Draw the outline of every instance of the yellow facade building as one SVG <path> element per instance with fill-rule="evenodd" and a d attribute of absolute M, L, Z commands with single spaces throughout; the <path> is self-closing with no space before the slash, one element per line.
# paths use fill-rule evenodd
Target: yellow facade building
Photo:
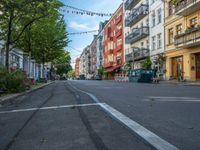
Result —
<path fill-rule="evenodd" d="M 173 1 L 173 3 L 170 1 L 166 2 L 165 9 L 165 48 L 166 68 L 166 78 L 169 79 L 185 80 L 194 81 L 200 80 L 200 0 L 177 0 L 177 2 Z"/>

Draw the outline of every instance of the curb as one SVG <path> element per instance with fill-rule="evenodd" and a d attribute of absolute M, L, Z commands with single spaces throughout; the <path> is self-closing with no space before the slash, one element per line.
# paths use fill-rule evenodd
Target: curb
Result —
<path fill-rule="evenodd" d="M 55 82 L 53 81 L 42 85 L 38 87 L 36 87 L 27 91 L 20 93 L 14 94 L 0 98 L 0 105 L 2 105 L 6 103 L 7 102 L 12 102 L 14 99 L 19 97 L 30 93 L 38 90 Z"/>

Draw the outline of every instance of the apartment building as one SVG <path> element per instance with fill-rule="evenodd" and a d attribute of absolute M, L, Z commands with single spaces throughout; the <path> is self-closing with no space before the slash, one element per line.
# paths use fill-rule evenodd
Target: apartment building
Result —
<path fill-rule="evenodd" d="M 80 74 L 80 58 L 76 58 L 75 63 L 75 74 L 76 78 L 78 78 Z"/>
<path fill-rule="evenodd" d="M 126 31 L 125 36 L 125 40 L 126 44 L 129 44 L 128 49 L 127 47 L 125 51 L 126 55 L 125 58 L 127 62 L 130 61 L 135 66 L 132 67 L 136 69 L 138 68 L 142 68 L 143 61 L 150 55 L 149 46 L 149 19 L 148 15 L 149 11 L 149 4 L 148 0 L 128 0 L 124 2 L 125 14 L 126 14 L 125 21 Z"/>
<path fill-rule="evenodd" d="M 124 31 L 123 10 L 123 5 L 122 3 L 119 7 L 109 20 L 107 24 L 105 25 L 104 30 L 104 63 L 103 67 L 105 68 L 107 74 L 107 78 L 110 79 L 114 79 L 114 74 L 120 72 L 120 68 L 124 65 Z"/>
<path fill-rule="evenodd" d="M 164 55 L 164 42 L 165 38 L 164 29 L 164 1 L 160 0 L 149 0 L 149 40 L 150 56 L 152 64 L 152 68 L 157 70 L 160 75 L 163 76 L 165 68 Z"/>
<path fill-rule="evenodd" d="M 96 64 L 97 58 L 96 57 L 97 49 L 96 44 L 97 46 L 96 42 L 97 44 L 97 35 L 94 35 L 92 43 L 90 45 L 90 69 L 89 73 L 91 77 L 94 77 L 96 73 Z"/>
<path fill-rule="evenodd" d="M 200 0 L 187 0 L 177 1 L 173 2 L 168 0 L 165 9 L 165 15 L 166 13 L 165 22 L 165 29 L 166 41 L 165 45 L 166 61 L 166 76 L 168 79 L 189 80 L 193 81 L 200 80 Z"/>
<path fill-rule="evenodd" d="M 106 25 L 107 21 L 103 22 L 100 22 L 99 27 L 98 35 L 97 35 L 96 50 L 96 74 L 98 74 L 98 69 L 102 67 L 103 67 L 103 61 L 105 60 L 103 60 L 104 44 L 104 26 Z"/>

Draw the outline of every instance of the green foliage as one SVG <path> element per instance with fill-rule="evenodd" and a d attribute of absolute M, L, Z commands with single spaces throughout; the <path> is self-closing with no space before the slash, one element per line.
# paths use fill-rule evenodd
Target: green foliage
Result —
<path fill-rule="evenodd" d="M 20 70 L 16 70 L 11 72 L 9 72 L 5 69 L 1 68 L 0 71 L 0 89 L 2 89 L 9 93 L 13 93 L 25 91 L 25 90 L 30 88 L 31 83 L 29 79 L 27 77 L 24 72 Z"/>
<path fill-rule="evenodd" d="M 151 61 L 150 57 L 149 57 L 145 59 L 142 65 L 142 68 L 145 69 L 151 69 L 152 62 Z"/>
<path fill-rule="evenodd" d="M 75 78 L 76 77 L 75 74 L 75 70 L 70 70 L 67 75 L 68 75 L 69 78 Z"/>
<path fill-rule="evenodd" d="M 101 76 L 105 75 L 105 69 L 102 67 L 97 70 L 98 71 L 98 75 L 102 75 Z"/>
<path fill-rule="evenodd" d="M 61 53 L 61 49 L 66 46 L 67 42 L 66 26 L 62 16 L 59 12 L 59 8 L 64 5 L 58 0 L 28 0 L 30 1 L 24 0 L 0 0 L 0 8 L 1 12 L 0 17 L 0 40 L 5 40 L 6 56 L 6 63 L 7 69 L 9 66 L 9 59 L 8 55 L 10 50 L 11 45 L 15 47 L 20 48 L 27 52 L 34 51 L 33 55 L 35 59 L 39 62 L 47 62 L 57 57 Z"/>
<path fill-rule="evenodd" d="M 53 61 L 53 65 L 54 65 L 56 69 L 56 73 L 60 75 L 61 76 L 64 74 L 68 74 L 68 72 L 72 69 L 71 64 L 70 66 L 71 60 L 70 53 L 66 51 L 63 51 L 62 55 L 61 55 Z"/>
<path fill-rule="evenodd" d="M 125 63 L 121 70 L 123 71 L 121 72 L 127 73 L 131 68 L 131 64 L 129 63 Z"/>

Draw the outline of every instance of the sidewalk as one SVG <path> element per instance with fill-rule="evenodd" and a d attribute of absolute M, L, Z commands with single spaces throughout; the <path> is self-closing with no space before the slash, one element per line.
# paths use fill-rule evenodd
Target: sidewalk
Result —
<path fill-rule="evenodd" d="M 42 84 L 38 85 L 35 85 L 31 87 L 32 88 L 24 92 L 11 94 L 3 95 L 5 96 L 0 97 L 0 105 L 6 103 L 8 101 L 10 101 L 20 96 L 23 96 L 24 95 L 32 92 L 42 88 L 54 82 L 50 81 L 47 83 Z"/>
<path fill-rule="evenodd" d="M 166 81 L 161 81 L 158 83 L 163 84 L 173 84 L 178 85 L 191 86 L 200 86 L 200 81 L 183 81 L 181 82 L 177 80 L 164 80 Z"/>

